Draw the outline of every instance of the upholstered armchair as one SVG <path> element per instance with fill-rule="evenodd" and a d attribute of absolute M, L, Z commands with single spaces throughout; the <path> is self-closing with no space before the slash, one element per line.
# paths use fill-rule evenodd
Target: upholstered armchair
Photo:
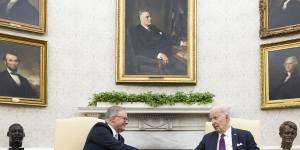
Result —
<path fill-rule="evenodd" d="M 74 118 L 62 119 L 58 119 L 57 118 L 55 127 L 54 144 L 54 150 L 82 150 L 84 146 L 86 139 L 91 128 L 98 122 L 103 122 L 105 121 L 94 117 L 76 117 Z"/>
<path fill-rule="evenodd" d="M 258 147 L 262 146 L 261 145 L 261 138 L 260 125 L 260 121 L 258 120 L 251 120 L 239 118 L 231 118 L 231 125 L 232 127 L 241 129 L 250 131 L 252 134 L 253 135 Z M 213 129 L 211 122 L 206 122 L 205 127 L 205 133 L 208 133 L 214 131 L 214 127 Z"/>

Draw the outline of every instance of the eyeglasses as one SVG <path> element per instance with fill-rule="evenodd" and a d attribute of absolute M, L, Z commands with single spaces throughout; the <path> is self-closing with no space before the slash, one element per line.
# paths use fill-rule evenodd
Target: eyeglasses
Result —
<path fill-rule="evenodd" d="M 126 117 L 120 116 L 113 116 L 115 117 L 119 117 L 126 121 L 128 121 L 130 120 Z"/>

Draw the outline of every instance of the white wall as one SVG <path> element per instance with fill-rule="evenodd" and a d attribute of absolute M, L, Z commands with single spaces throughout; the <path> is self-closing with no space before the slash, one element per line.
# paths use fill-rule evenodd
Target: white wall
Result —
<path fill-rule="evenodd" d="M 232 111 L 234 116 L 252 119 L 260 119 L 262 123 L 262 145 L 267 146 L 273 146 L 280 145 L 280 139 L 278 135 L 278 127 L 283 121 L 290 120 L 300 126 L 300 119 L 295 115 L 300 113 L 299 108 L 288 109 L 260 110 L 260 55 L 259 44 L 297 38 L 300 34 L 265 40 L 259 40 L 259 0 L 197 0 L 197 56 L 198 84 L 194 86 L 148 86 L 126 85 L 116 85 L 114 80 L 115 50 L 115 26 L 116 0 L 89 0 L 85 1 L 73 0 L 48 0 L 48 34 L 40 35 L 0 28 L 0 32 L 34 38 L 48 41 L 48 98 L 49 102 L 48 107 L 35 107 L 4 105 L 0 104 L 0 147 L 8 147 L 8 139 L 5 135 L 10 124 L 17 122 L 25 127 L 26 136 L 23 142 L 23 147 L 53 147 L 53 138 L 55 119 L 79 115 L 75 111 L 76 106 L 86 106 L 89 98 L 94 93 L 102 91 L 121 90 L 131 92 L 141 91 L 174 92 L 179 89 L 185 91 L 212 91 L 216 96 L 216 103 L 226 103 L 233 107 Z M 294 143 L 300 145 L 299 136 Z"/>

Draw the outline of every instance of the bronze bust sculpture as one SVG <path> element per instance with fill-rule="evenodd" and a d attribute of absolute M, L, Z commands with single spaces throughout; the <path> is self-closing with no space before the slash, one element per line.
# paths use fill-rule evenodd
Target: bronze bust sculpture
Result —
<path fill-rule="evenodd" d="M 281 146 L 282 149 L 286 150 L 290 150 L 292 146 L 293 142 L 297 135 L 297 125 L 294 123 L 290 121 L 287 121 L 283 122 L 280 126 L 279 130 L 279 134 L 282 139 Z"/>
<path fill-rule="evenodd" d="M 9 146 L 10 146 L 9 150 L 23 150 L 25 149 L 20 147 L 22 147 L 22 141 L 25 136 L 24 130 L 22 126 L 20 124 L 16 123 L 12 124 L 9 128 L 8 133 L 7 131 L 7 135 L 9 138 Z"/>

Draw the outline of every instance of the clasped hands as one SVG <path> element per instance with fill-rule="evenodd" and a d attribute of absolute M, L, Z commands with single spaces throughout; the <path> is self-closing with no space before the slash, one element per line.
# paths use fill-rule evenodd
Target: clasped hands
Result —
<path fill-rule="evenodd" d="M 162 65 L 164 65 L 168 64 L 169 61 L 167 55 L 163 53 L 159 53 L 157 57 L 157 59 L 158 59 L 162 61 Z"/>
<path fill-rule="evenodd" d="M 162 65 L 165 65 L 169 63 L 169 61 L 167 55 L 163 53 L 159 53 L 157 56 L 157 60 L 158 59 L 162 61 Z M 187 42 L 183 41 L 180 41 L 180 46 L 187 46 Z M 182 55 L 182 57 L 184 57 L 184 53 L 183 55 L 182 52 L 180 53 L 178 53 Z"/>

